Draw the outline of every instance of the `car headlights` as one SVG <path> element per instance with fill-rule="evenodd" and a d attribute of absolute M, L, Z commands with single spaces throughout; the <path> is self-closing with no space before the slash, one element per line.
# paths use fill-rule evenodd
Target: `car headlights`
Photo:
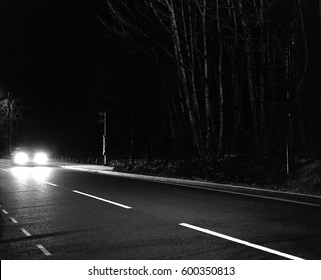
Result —
<path fill-rule="evenodd" d="M 27 163 L 29 159 L 27 153 L 22 152 L 18 152 L 14 157 L 14 162 L 17 164 L 25 164 Z"/>
<path fill-rule="evenodd" d="M 33 159 L 36 164 L 46 164 L 48 160 L 48 156 L 44 153 L 43 152 L 39 152 L 35 154 L 34 159 Z"/>

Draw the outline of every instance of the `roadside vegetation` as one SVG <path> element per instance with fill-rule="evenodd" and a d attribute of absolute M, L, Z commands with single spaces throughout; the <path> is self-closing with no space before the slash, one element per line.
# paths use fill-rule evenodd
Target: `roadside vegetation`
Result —
<path fill-rule="evenodd" d="M 308 194 L 321 195 L 321 160 L 310 158 L 296 158 L 296 172 L 290 179 L 286 175 L 286 167 L 285 160 L 277 157 L 262 157 L 255 155 L 240 154 L 238 155 L 227 155 L 221 159 L 214 162 L 198 159 L 170 161 L 172 160 L 153 160 L 149 161 L 143 160 L 136 160 L 131 163 L 127 160 L 114 160 L 109 163 L 114 167 L 114 171 L 159 176 L 188 179 L 218 183 L 233 184 L 274 190 Z"/>

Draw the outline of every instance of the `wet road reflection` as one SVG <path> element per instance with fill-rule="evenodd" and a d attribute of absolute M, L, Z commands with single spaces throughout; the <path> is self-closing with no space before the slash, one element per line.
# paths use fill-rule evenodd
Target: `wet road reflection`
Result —
<path fill-rule="evenodd" d="M 12 173 L 15 177 L 17 179 L 21 182 L 25 182 L 26 181 L 32 179 L 39 181 L 45 181 L 49 179 L 53 170 L 49 167 L 22 167 L 18 166 L 20 167 L 14 167 L 10 169 Z"/>

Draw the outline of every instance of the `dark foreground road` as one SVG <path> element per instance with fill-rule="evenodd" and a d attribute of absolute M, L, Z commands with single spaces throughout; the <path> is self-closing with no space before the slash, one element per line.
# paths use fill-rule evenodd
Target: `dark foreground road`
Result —
<path fill-rule="evenodd" d="M 179 186 L 147 182 L 65 169 L 57 166 L 41 167 L 12 167 L 2 160 L 0 167 L 0 200 L 5 223 L 5 229 L 0 245 L 0 259 L 177 259 L 294 259 L 298 258 L 309 259 L 321 259 L 321 208 L 293 203 L 222 193 L 214 191 L 187 188 Z"/>

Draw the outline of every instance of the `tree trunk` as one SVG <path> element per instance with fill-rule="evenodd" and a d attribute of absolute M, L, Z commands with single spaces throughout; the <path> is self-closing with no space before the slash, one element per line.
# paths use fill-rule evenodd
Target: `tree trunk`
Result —
<path fill-rule="evenodd" d="M 306 34 L 304 18 L 302 8 L 302 0 L 297 0 L 297 3 L 299 15 L 300 24 L 303 40 L 304 56 L 302 72 L 297 82 L 296 96 L 295 101 L 295 106 L 297 106 L 299 101 L 302 87 L 305 78 L 307 73 L 308 63 L 308 55 L 309 57 L 308 48 L 307 36 Z"/>
<path fill-rule="evenodd" d="M 219 129 L 218 144 L 217 153 L 217 157 L 219 157 L 222 155 L 223 141 L 224 120 L 223 110 L 224 100 L 223 90 L 222 75 L 222 64 L 223 46 L 221 30 L 220 21 L 219 9 L 219 5 L 218 0 L 216 0 L 216 10 L 217 24 L 217 28 L 219 39 L 219 48 L 218 69 L 218 76 L 219 96 L 219 116 L 220 114 Z"/>
<path fill-rule="evenodd" d="M 319 25 L 320 39 L 319 37 L 320 51 L 321 49 L 321 0 L 319 0 L 318 4 L 319 6 Z"/>
<path fill-rule="evenodd" d="M 260 78 L 259 86 L 260 100 L 260 135 L 262 140 L 263 148 L 263 152 L 266 153 L 266 147 L 267 143 L 266 138 L 266 128 L 265 107 L 265 75 L 264 75 L 266 67 L 265 50 L 265 46 L 264 25 L 265 20 L 264 15 L 264 4 L 263 0 L 260 0 L 260 5 L 258 13 L 260 22 L 260 41 L 261 57 Z"/>
<path fill-rule="evenodd" d="M 253 75 L 252 62 L 252 57 L 250 45 L 251 39 L 251 37 L 248 24 L 247 24 L 244 13 L 243 8 L 242 0 L 238 0 L 240 16 L 241 16 L 241 23 L 244 36 L 245 57 L 246 59 L 246 71 L 248 83 L 248 87 L 249 99 L 251 108 L 251 112 L 253 124 L 254 143 L 257 149 L 259 145 L 258 126 L 257 114 L 256 101 L 254 87 Z"/>
<path fill-rule="evenodd" d="M 187 1 L 188 11 L 187 19 L 189 23 L 189 32 L 187 32 L 187 27 L 185 21 L 184 2 L 185 1 L 181 0 L 181 12 L 183 27 L 184 38 L 184 42 L 186 46 L 186 51 L 187 57 L 185 60 L 185 64 L 187 64 L 187 77 L 189 78 L 190 90 L 192 98 L 193 109 L 195 113 L 195 115 L 198 131 L 199 139 L 200 137 L 201 152 L 203 155 L 203 144 L 201 126 L 201 119 L 198 100 L 197 96 L 195 80 L 194 57 L 194 48 L 195 50 L 194 41 L 194 35 L 191 23 L 192 19 L 191 15 L 192 11 L 190 8 L 190 0 Z"/>
<path fill-rule="evenodd" d="M 201 156 L 202 152 L 201 151 L 201 146 L 198 125 L 195 118 L 189 99 L 189 92 L 187 84 L 187 80 L 181 48 L 181 45 L 178 30 L 175 11 L 174 10 L 173 0 L 168 0 L 170 1 L 166 1 L 170 13 L 170 17 L 172 32 L 173 42 L 175 54 L 177 62 L 178 71 L 182 86 L 184 91 L 184 95 L 183 97 L 185 101 L 189 122 L 190 124 L 197 156 Z"/>
<path fill-rule="evenodd" d="M 276 69 L 276 43 L 274 38 L 273 40 L 273 50 L 272 57 L 270 52 L 269 51 L 268 57 L 268 61 L 269 69 L 268 73 L 269 73 L 268 79 L 270 87 L 269 89 L 271 97 L 271 105 L 269 109 L 269 122 L 268 127 L 267 138 L 272 138 L 273 124 L 275 120 L 276 110 L 276 95 L 275 97 L 276 85 L 275 77 Z"/>
<path fill-rule="evenodd" d="M 237 25 L 236 17 L 235 8 L 233 1 L 227 0 L 228 5 L 229 23 L 233 30 L 233 34 L 227 44 L 228 55 L 230 63 L 231 73 L 231 82 L 232 80 L 231 89 L 231 103 L 232 117 L 231 136 L 232 136 L 229 144 L 231 148 L 231 152 L 234 153 L 238 150 L 239 132 L 239 128 L 241 115 L 241 111 L 242 107 L 240 103 L 240 80 L 239 70 L 237 65 L 236 52 L 238 44 Z"/>

